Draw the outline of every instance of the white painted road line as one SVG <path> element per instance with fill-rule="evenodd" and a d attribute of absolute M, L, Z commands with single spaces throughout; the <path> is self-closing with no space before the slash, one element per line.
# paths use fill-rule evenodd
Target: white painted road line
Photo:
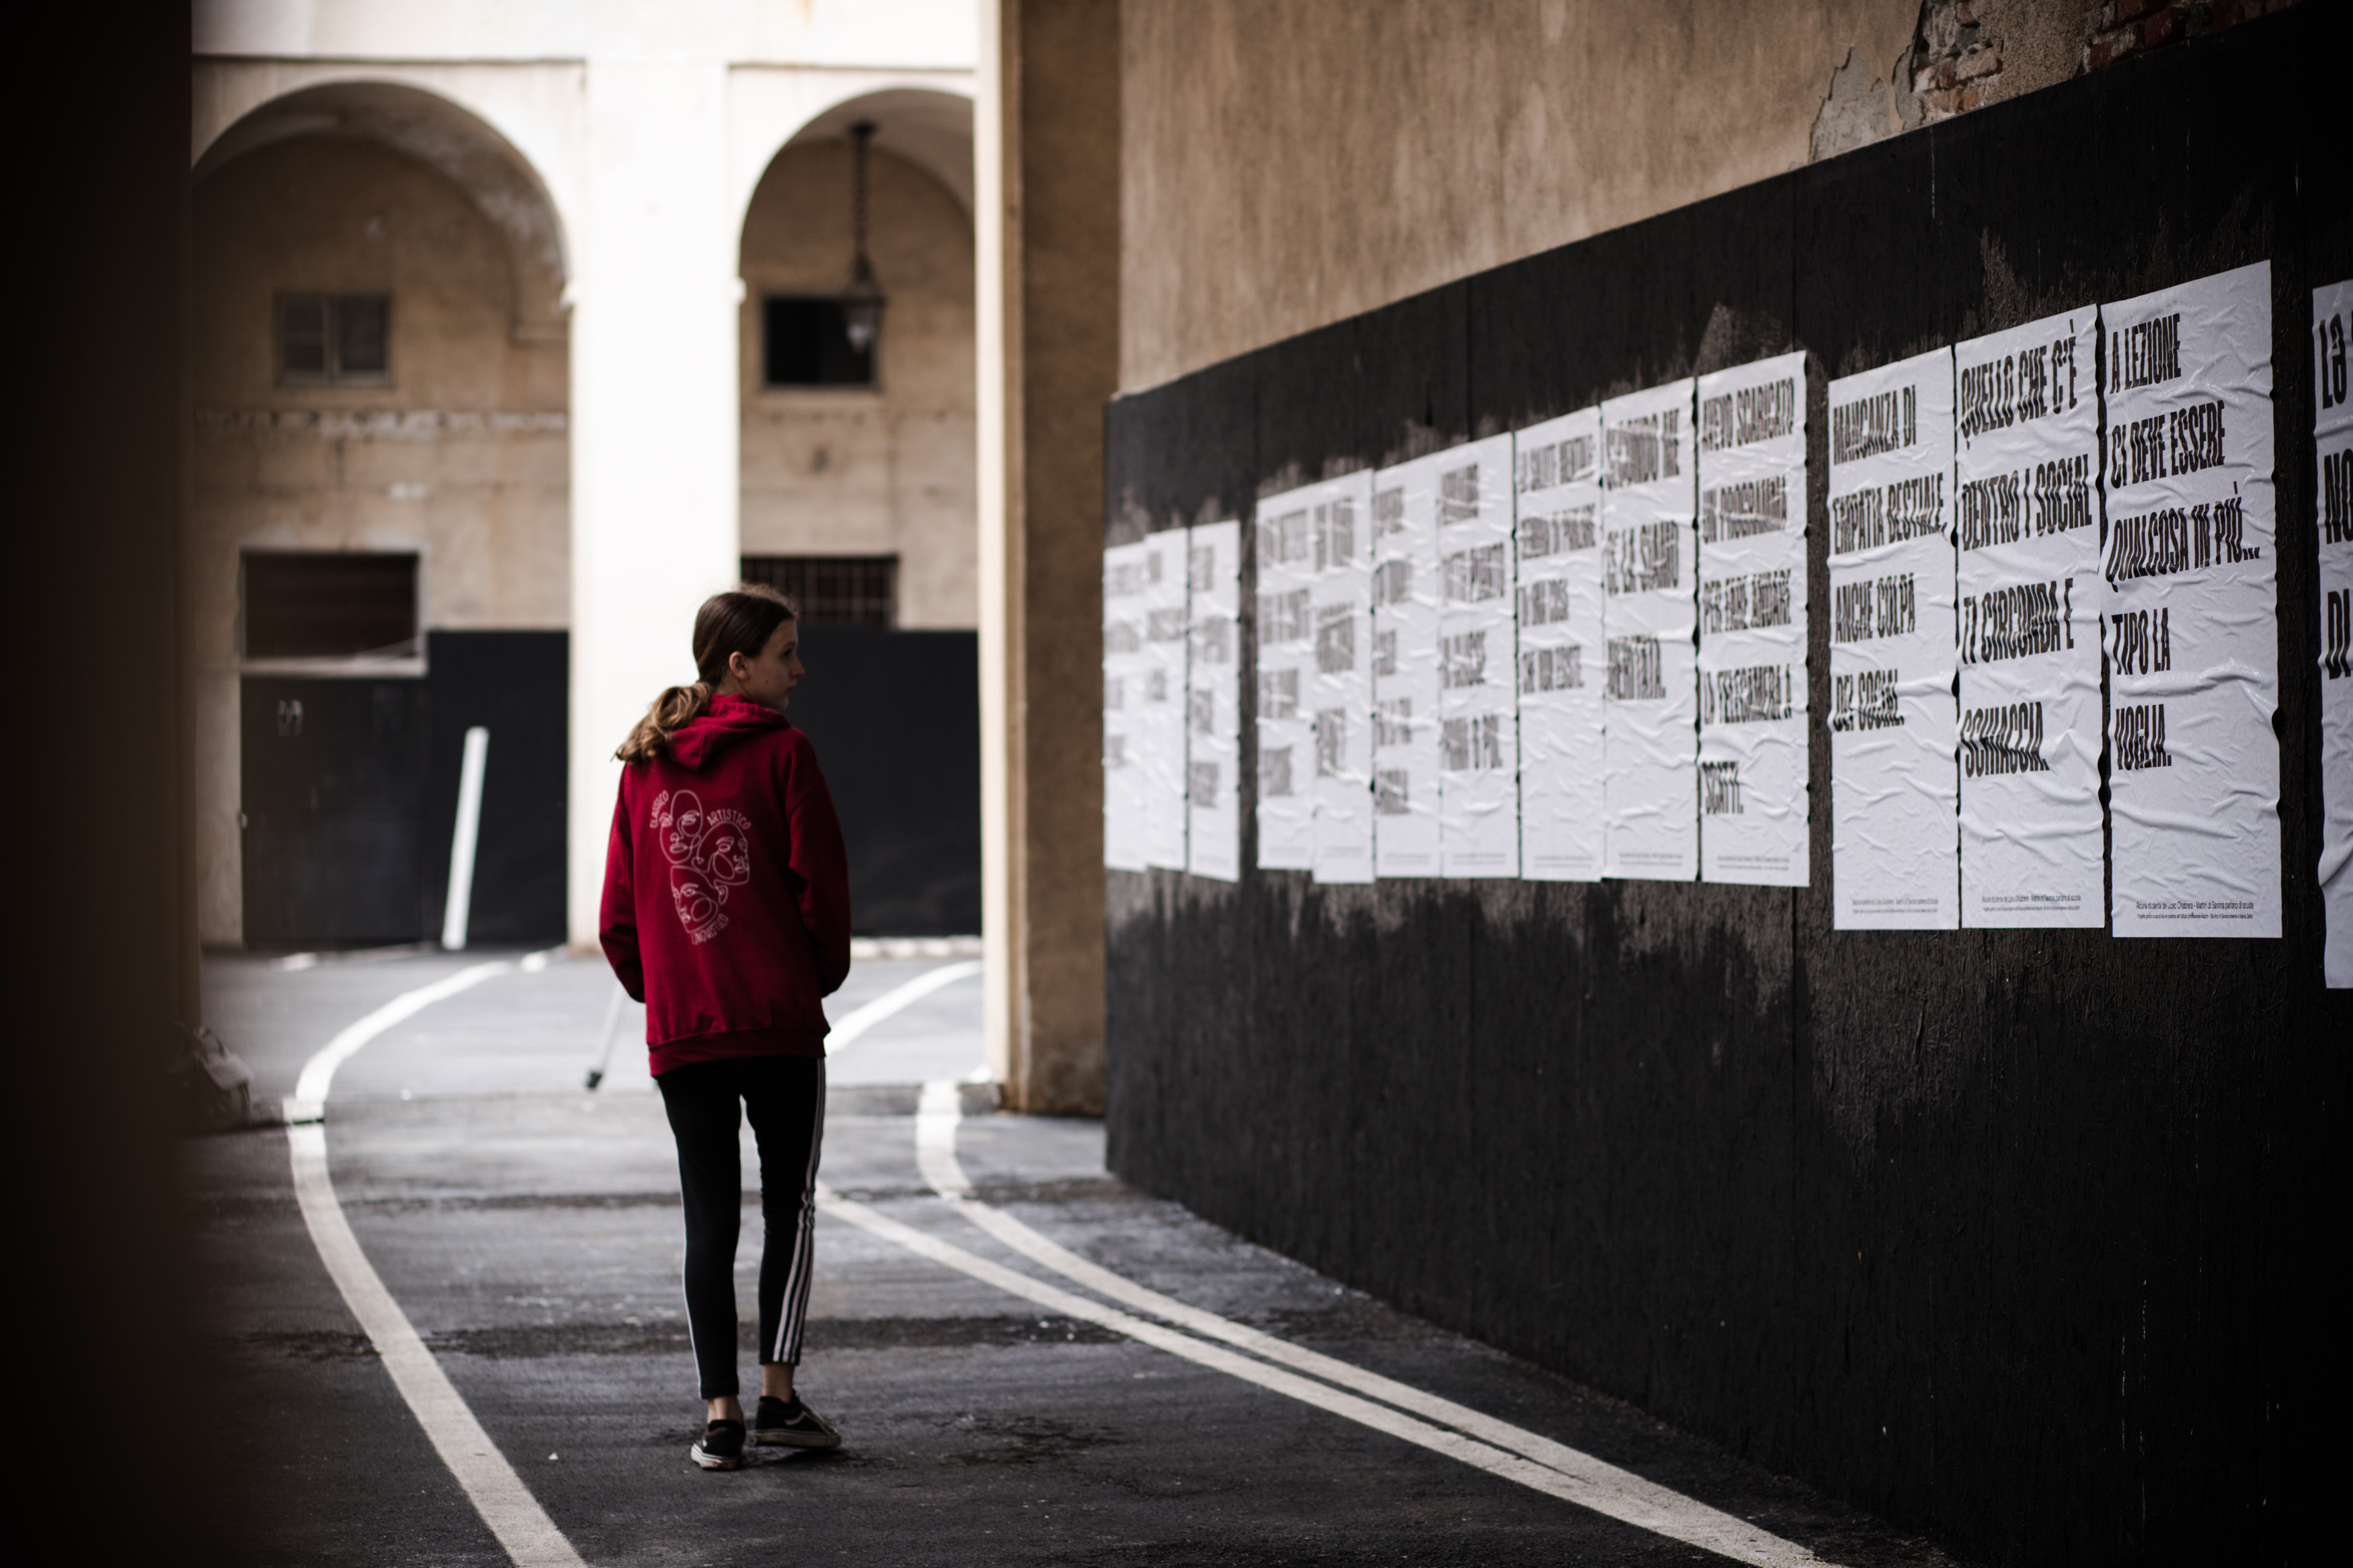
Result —
<path fill-rule="evenodd" d="M 305 1222 L 322 1261 L 433 1446 L 514 1563 L 529 1568 L 582 1568 L 582 1560 L 525 1487 L 448 1378 L 367 1260 L 340 1208 L 328 1171 L 324 1126 L 314 1122 L 288 1128 L 296 1192 Z"/>
<path fill-rule="evenodd" d="M 1150 1289 L 1073 1254 L 1008 1214 L 976 1200 L 955 1152 L 961 1101 L 955 1082 L 938 1079 L 923 1087 L 916 1117 L 917 1160 L 925 1182 L 965 1218 L 1024 1256 L 1096 1292 L 1200 1334 L 1444 1424 L 1511 1456 L 1533 1462 L 1568 1490 L 1548 1484 L 1537 1488 L 1608 1517 L 1763 1568 L 1788 1568 L 1821 1562 L 1811 1552 L 1749 1523 L 1553 1440 L 1433 1394 L 1309 1350 Z M 1456 1455 L 1491 1469 L 1479 1458 Z"/>
<path fill-rule="evenodd" d="M 512 1562 L 523 1568 L 585 1568 L 581 1558 L 533 1498 L 459 1395 L 368 1261 L 339 1205 L 328 1165 L 322 1109 L 336 1068 L 376 1036 L 429 1005 L 518 966 L 502 961 L 471 966 L 443 980 L 403 994 L 341 1032 L 306 1064 L 288 1109 L 288 1139 L 296 1193 L 307 1227 L 324 1265 L 429 1439 Z M 522 962 L 525 970 L 543 969 L 548 955 L 536 952 Z"/>
<path fill-rule="evenodd" d="M 982 971 L 983 963 L 977 960 L 947 964 L 916 977 L 853 1011 L 833 1026 L 825 1045 L 828 1057 L 839 1054 L 871 1028 L 933 993 Z"/>
<path fill-rule="evenodd" d="M 508 972 L 516 966 L 503 960 L 472 965 L 436 983 L 404 993 L 342 1030 L 307 1061 L 299 1078 L 295 1094 L 284 1101 L 286 1119 L 290 1124 L 320 1121 L 333 1076 L 340 1066 L 377 1036 L 434 1003 L 457 994 L 491 977 Z"/>
<path fill-rule="evenodd" d="M 930 1259 L 1060 1314 L 1097 1324 L 1156 1348 L 1571 1502 L 1585 1503 L 1584 1489 L 1556 1471 L 1471 1438 L 1120 1310 L 994 1263 L 841 1196 L 820 1184 L 818 1203 L 825 1211 Z M 1812 1563 L 1810 1556 L 1773 1558 L 1776 1563 Z"/>

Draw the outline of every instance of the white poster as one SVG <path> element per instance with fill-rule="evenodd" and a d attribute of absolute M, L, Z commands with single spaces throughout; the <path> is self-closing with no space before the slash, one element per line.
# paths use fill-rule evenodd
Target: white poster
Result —
<path fill-rule="evenodd" d="M 1698 778 L 1701 876 L 1708 881 L 1801 887 L 1809 883 L 1805 354 L 1795 353 L 1709 374 L 1698 380 Z"/>
<path fill-rule="evenodd" d="M 1144 603 L 1145 550 L 1141 542 L 1106 547 L 1103 552 L 1103 852 L 1105 868 L 1136 871 L 1145 869 L 1145 792 L 1139 731 L 1143 712 L 1145 606 Z"/>
<path fill-rule="evenodd" d="M 1238 774 L 1240 756 L 1239 616 L 1240 532 L 1238 521 L 1223 521 L 1191 528 L 1188 551 L 1189 638 L 1186 719 L 1187 739 L 1187 870 L 1195 875 L 1232 882 L 1239 878 L 1240 831 Z"/>
<path fill-rule="evenodd" d="M 2353 987 L 2353 385 L 2348 385 L 2348 337 L 2353 337 L 2353 279 L 2316 290 L 2313 298 L 2315 426 L 2318 479 L 2316 498 L 2320 598 L 2322 842 L 2318 868 L 2326 921 L 2324 975 L 2329 988 Z"/>
<path fill-rule="evenodd" d="M 2102 742 L 2099 618 L 2102 610 L 2099 407 L 2094 308 L 1960 343 L 1955 350 L 1957 447 L 1952 514 L 1957 550 L 1962 924 L 1970 927 L 2096 927 L 2103 924 L 2104 856 L 2098 758 Z"/>
<path fill-rule="evenodd" d="M 1144 786 L 1144 848 L 1146 866 L 1181 870 L 1187 867 L 1187 810 L 1185 798 L 1187 744 L 1185 716 L 1187 631 L 1187 530 L 1176 529 L 1151 534 L 1143 543 L 1145 564 L 1143 595 L 1145 641 L 1141 662 L 1141 708 L 1136 725 Z"/>
<path fill-rule="evenodd" d="M 1257 800 L 1258 866 L 1267 869 L 1308 869 L 1314 859 L 1313 724 L 1312 521 L 1310 508 L 1294 493 L 1260 501 L 1255 526 L 1258 784 Z"/>
<path fill-rule="evenodd" d="M 1364 883 L 1373 880 L 1372 473 L 1364 470 L 1299 491 L 1312 533 L 1314 576 L 1310 609 L 1315 638 L 1312 703 L 1314 749 L 1313 878 L 1319 883 Z"/>
<path fill-rule="evenodd" d="M 1604 772 L 1607 822 L 1604 875 L 1628 879 L 1690 880 L 1697 874 L 1694 537 L 1695 507 L 1691 418 L 1694 382 L 1686 379 L 1606 402 L 1601 410 L 1604 440 L 1603 565 L 1606 639 Z"/>
<path fill-rule="evenodd" d="M 2108 676 L 2112 929 L 2115 936 L 2277 936 L 2281 933 L 2277 633 L 2269 265 L 2261 263 L 2104 307 L 2107 449 L 2105 643 Z"/>
<path fill-rule="evenodd" d="M 1440 827 L 1438 526 L 1440 469 L 1453 455 L 1441 453 L 1375 473 L 1373 500 L 1373 645 L 1375 870 L 1382 878 L 1434 877 L 1440 871 Z"/>
<path fill-rule="evenodd" d="M 1533 426 L 1515 436 L 1517 679 L 1520 740 L 1521 875 L 1527 879 L 1592 881 L 1600 878 L 1605 831 L 1603 781 L 1603 594 L 1601 539 L 1600 409 L 1593 407 Z"/>
<path fill-rule="evenodd" d="M 1450 878 L 1515 878 L 1520 870 L 1513 542 L 1512 437 L 1504 434 L 1439 454 L 1438 531 L 1440 610 L 1440 874 Z"/>
<path fill-rule="evenodd" d="M 1831 762 L 1834 929 L 1956 929 L 1958 921 L 1955 554 L 1949 521 L 1954 440 L 1953 357 L 1944 349 L 1830 384 L 1829 579 L 1831 625 L 1830 742 Z"/>

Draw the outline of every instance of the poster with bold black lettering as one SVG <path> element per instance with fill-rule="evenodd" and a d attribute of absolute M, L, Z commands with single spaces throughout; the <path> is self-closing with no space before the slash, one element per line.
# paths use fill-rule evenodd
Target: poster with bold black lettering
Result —
<path fill-rule="evenodd" d="M 2097 756 L 2102 743 L 2099 397 L 2094 307 L 1957 344 L 1954 518 L 1957 552 L 1962 924 L 1973 927 L 2097 927 L 2103 924 L 2104 853 Z"/>
<path fill-rule="evenodd" d="M 2103 642 L 2108 674 L 2113 933 L 2118 937 L 2277 937 L 2281 931 L 2277 636 L 2269 263 L 2261 263 L 2104 307 L 2107 513 Z"/>
<path fill-rule="evenodd" d="M 1185 722 L 1188 645 L 1187 530 L 1175 529 L 1150 535 L 1142 545 L 1145 564 L 1141 710 L 1131 731 L 1140 756 L 1144 791 L 1144 856 L 1147 867 L 1186 869 L 1188 814 L 1186 799 L 1187 730 Z"/>
<path fill-rule="evenodd" d="M 1372 471 L 1361 470 L 1296 492 L 1307 516 L 1312 542 L 1314 670 L 1310 682 L 1314 748 L 1313 875 L 1319 884 L 1362 883 L 1373 880 L 1372 712 Z"/>
<path fill-rule="evenodd" d="M 2322 845 L 2317 869 L 2326 915 L 2325 980 L 2329 988 L 2353 987 L 2353 383 L 2348 383 L 2348 338 L 2353 338 L 2353 279 L 2314 290 L 2312 340 L 2316 443 L 2319 482 L 2316 488 L 2321 664 Z"/>
<path fill-rule="evenodd" d="M 1603 761 L 1603 613 L 1600 410 L 1594 406 L 1522 430 L 1514 438 L 1516 510 L 1518 693 L 1521 745 L 1520 803 L 1522 877 L 1535 880 L 1599 880 L 1604 838 Z"/>
<path fill-rule="evenodd" d="M 1373 538 L 1375 869 L 1378 879 L 1435 877 L 1440 873 L 1440 606 L 1439 586 L 1441 474 L 1460 472 L 1466 458 L 1461 449 L 1420 458 L 1374 475 Z"/>
<path fill-rule="evenodd" d="M 1828 494 L 1833 882 L 1834 929 L 1956 929 L 1959 885 L 1955 677 L 1956 576 L 1950 500 L 1954 448 L 1953 354 L 1942 350 L 1831 383 Z"/>
<path fill-rule="evenodd" d="M 1103 662 L 1104 862 L 1108 868 L 1140 871 L 1145 868 L 1145 786 L 1143 763 L 1145 674 L 1144 655 L 1145 552 L 1142 542 L 1106 547 L 1103 552 Z"/>
<path fill-rule="evenodd" d="M 1236 783 L 1240 759 L 1239 612 L 1240 529 L 1231 521 L 1195 526 L 1188 531 L 1188 640 L 1186 710 L 1187 869 L 1190 874 L 1226 881 L 1238 880 L 1240 825 Z"/>
<path fill-rule="evenodd" d="M 1254 539 L 1257 574 L 1255 607 L 1258 782 L 1256 814 L 1258 866 L 1263 869 L 1309 869 L 1314 862 L 1313 708 L 1314 636 L 1310 605 L 1313 594 L 1313 498 L 1302 490 L 1264 497 L 1257 503 Z"/>
<path fill-rule="evenodd" d="M 1514 598 L 1512 439 L 1507 434 L 1454 448 L 1440 465 L 1438 499 L 1440 872 L 1441 876 L 1514 878 L 1519 874 L 1518 756 Z"/>
<path fill-rule="evenodd" d="M 1697 874 L 1695 616 L 1695 492 L 1692 426 L 1694 381 L 1687 379 L 1608 401 L 1602 406 L 1604 452 L 1603 566 L 1607 667 L 1605 679 L 1605 876 L 1690 881 Z"/>
<path fill-rule="evenodd" d="M 1805 354 L 1798 352 L 1704 376 L 1698 380 L 1698 792 L 1701 875 L 1707 881 L 1800 887 L 1810 882 L 1807 673 Z"/>

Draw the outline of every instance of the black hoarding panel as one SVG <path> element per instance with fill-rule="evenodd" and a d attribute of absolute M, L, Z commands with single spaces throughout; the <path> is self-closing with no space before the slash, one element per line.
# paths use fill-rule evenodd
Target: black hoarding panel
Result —
<path fill-rule="evenodd" d="M 1496 269 L 1120 400 L 1109 414 L 1107 539 L 1195 518 L 1199 508 L 1525 426 L 1612 395 L 1799 347 L 1811 354 L 1812 887 L 1424 881 L 1340 888 L 1250 868 L 1231 889 L 1169 873 L 1109 873 L 1107 952 L 1112 1163 L 1123 1175 L 1350 1281 L 2006 1561 L 2279 1560 L 2322 1493 L 2314 1477 L 2343 1362 L 2319 1313 L 2321 1239 L 2342 1226 L 2341 1125 L 2353 1002 L 2320 987 L 2311 414 L 2303 383 L 2309 288 L 2353 274 L 2334 61 L 2343 57 L 2341 12 L 2312 5 Z M 2273 266 L 2285 938 L 2122 942 L 2097 931 L 1833 931 L 1826 698 L 1825 382 L 1967 337 L 2263 259 Z"/>

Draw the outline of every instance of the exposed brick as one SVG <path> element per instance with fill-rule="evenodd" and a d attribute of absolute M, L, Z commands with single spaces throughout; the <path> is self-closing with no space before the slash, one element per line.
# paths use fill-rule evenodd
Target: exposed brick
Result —
<path fill-rule="evenodd" d="M 2001 68 L 2001 57 L 1999 48 L 1979 48 L 1961 57 L 1956 67 L 1957 80 L 1967 81 L 1998 73 Z"/>
<path fill-rule="evenodd" d="M 2139 17 L 2152 9 L 2163 0 L 2111 0 L 2103 21 L 2104 27 L 2112 27 Z"/>
<path fill-rule="evenodd" d="M 2169 8 L 2148 17 L 2141 26 L 2143 47 L 2157 47 L 2178 41 L 2183 35 L 2183 17 L 2180 9 Z"/>
<path fill-rule="evenodd" d="M 1974 109 L 1979 105 L 1981 99 L 1979 88 L 1973 84 L 1961 89 L 1958 96 L 1957 111 L 1967 111 Z"/>
<path fill-rule="evenodd" d="M 2085 71 L 2095 71 L 2105 68 L 2115 58 L 2113 47 L 2110 43 L 2103 41 L 2088 45 L 2084 59 Z"/>

